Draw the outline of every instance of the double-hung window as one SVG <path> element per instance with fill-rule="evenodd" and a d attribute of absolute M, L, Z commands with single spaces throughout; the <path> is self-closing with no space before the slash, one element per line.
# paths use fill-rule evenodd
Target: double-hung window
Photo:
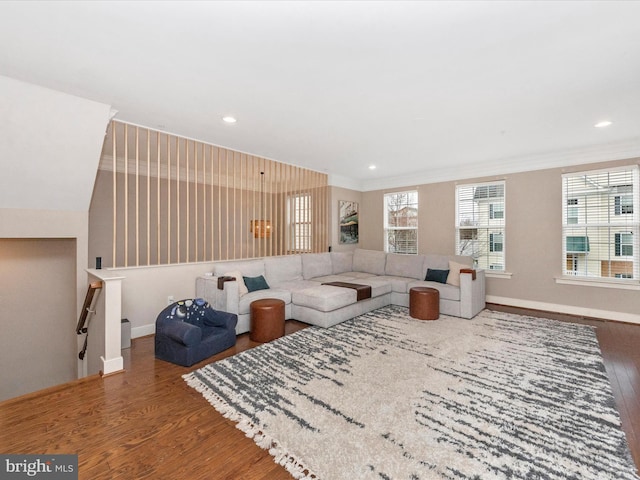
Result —
<path fill-rule="evenodd" d="M 384 245 L 385 251 L 390 253 L 417 254 L 418 208 L 418 191 L 409 191 L 407 192 L 401 192 L 385 194 L 384 199 L 384 228 L 385 240 Z"/>
<path fill-rule="evenodd" d="M 500 182 L 460 185 L 456 186 L 456 252 L 460 255 L 472 256 L 477 267 L 497 271 L 504 271 L 505 259 L 505 182 Z"/>
<path fill-rule="evenodd" d="M 311 195 L 307 193 L 300 194 L 292 195 L 288 196 L 287 215 L 287 223 L 288 227 L 287 242 L 289 252 L 311 252 L 312 236 Z"/>
<path fill-rule="evenodd" d="M 563 274 L 577 277 L 600 278 L 639 279 L 639 246 L 639 173 L 637 166 L 607 170 L 588 171 L 563 175 Z"/>

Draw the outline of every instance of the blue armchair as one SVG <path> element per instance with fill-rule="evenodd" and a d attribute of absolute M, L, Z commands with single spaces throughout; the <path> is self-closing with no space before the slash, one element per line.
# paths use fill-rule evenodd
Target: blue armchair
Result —
<path fill-rule="evenodd" d="M 205 300 L 198 298 L 178 301 L 170 305 L 160 312 L 156 320 L 155 347 L 155 354 L 156 358 L 184 366 L 190 366 L 200 361 L 235 345 L 236 341 L 235 329 L 238 315 L 214 310 Z"/>

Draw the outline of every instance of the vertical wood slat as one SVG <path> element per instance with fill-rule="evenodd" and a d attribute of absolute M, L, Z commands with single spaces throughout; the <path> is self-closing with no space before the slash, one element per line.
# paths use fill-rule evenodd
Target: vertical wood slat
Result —
<path fill-rule="evenodd" d="M 321 173 L 151 130 L 114 121 L 111 126 L 111 150 L 113 207 L 112 266 L 119 266 L 182 263 L 324 251 L 327 240 L 327 176 Z M 264 233 L 251 232 L 251 221 Z M 300 222 L 299 233 L 295 229 L 296 216 Z M 156 176 L 154 196 L 151 176 Z M 267 222 L 271 232 L 266 233 Z"/>
<path fill-rule="evenodd" d="M 189 156 L 191 141 L 189 140 L 185 140 L 185 167 L 186 189 L 186 209 L 185 220 L 186 224 L 185 233 L 185 245 L 186 243 L 185 261 L 188 262 L 190 261 L 190 174 L 189 176 L 190 168 L 190 154 Z M 179 209 L 181 204 L 178 204 Z"/>
<path fill-rule="evenodd" d="M 124 129 L 124 230 L 124 266 L 128 267 L 128 246 L 129 242 L 128 229 L 128 199 L 129 195 L 128 186 L 128 125 L 125 124 Z"/>
<path fill-rule="evenodd" d="M 117 170 L 118 172 L 117 163 L 117 124 L 113 121 L 111 122 L 112 142 L 112 155 L 113 153 L 112 166 L 113 170 L 112 175 L 113 220 L 112 225 L 113 232 L 112 237 L 112 267 L 116 267 L 118 265 L 117 260 L 117 221 L 118 217 L 117 200 Z"/>
<path fill-rule="evenodd" d="M 176 144 L 176 210 L 176 262 L 180 264 L 181 230 L 180 200 L 180 139 L 176 139 Z"/>
<path fill-rule="evenodd" d="M 215 257 L 214 246 L 215 248 L 214 237 L 214 199 L 214 161 L 213 146 L 210 146 L 210 174 L 211 178 L 210 197 L 210 202 L 211 220 L 210 224 L 211 226 L 211 230 L 210 243 L 211 253 L 210 260 L 213 261 Z"/>
<path fill-rule="evenodd" d="M 202 261 L 207 261 L 207 241 L 208 227 L 209 223 L 207 213 L 207 197 L 206 193 L 207 177 L 206 146 L 203 142 L 202 147 L 202 158 L 203 172 L 202 176 L 203 180 L 202 196 L 203 212 L 203 239 L 202 243 L 203 247 Z"/>
<path fill-rule="evenodd" d="M 139 154 L 139 127 L 135 126 L 135 131 L 135 250 L 136 266 L 139 266 L 139 260 L 140 242 L 139 233 L 140 235 L 139 227 L 140 223 L 139 208 L 139 163 L 140 159 Z"/>
<path fill-rule="evenodd" d="M 219 147 L 217 151 L 218 165 L 218 180 L 217 184 L 218 188 L 218 204 L 219 208 L 218 215 L 218 260 L 222 260 L 222 224 L 220 208 L 221 204 L 221 197 L 222 193 L 221 184 L 222 186 L 221 177 L 221 157 L 220 159 L 221 152 Z"/>
<path fill-rule="evenodd" d="M 248 155 L 243 153 L 241 156 L 241 183 L 240 187 L 241 193 L 240 221 L 241 235 L 243 239 L 250 235 L 250 228 L 247 228 L 246 220 L 248 217 L 245 207 L 248 203 Z M 241 253 L 240 258 L 245 258 L 249 257 L 248 244 L 247 240 L 241 243 Z"/>
<path fill-rule="evenodd" d="M 150 265 L 150 255 L 151 251 L 150 238 L 150 232 L 151 216 L 150 212 L 151 204 L 150 198 L 151 192 L 150 193 L 151 177 L 151 132 L 147 128 L 147 133 L 146 137 L 147 141 L 146 147 L 147 153 L 146 164 L 147 162 L 146 181 L 146 249 L 146 265 Z"/>
<path fill-rule="evenodd" d="M 160 191 L 161 185 L 161 169 L 160 165 L 161 155 L 160 148 L 161 150 L 161 143 L 160 132 L 157 132 L 156 146 L 157 152 L 157 162 L 156 203 L 157 212 L 156 213 L 156 257 L 157 259 L 156 264 L 161 264 L 161 193 Z"/>
<path fill-rule="evenodd" d="M 233 188 L 232 186 L 233 194 L 233 209 L 232 211 L 235 217 L 236 209 L 236 199 L 237 195 L 236 188 L 236 172 L 237 168 L 236 156 L 236 152 L 232 152 L 233 181 Z M 237 223 L 233 222 L 232 228 L 233 236 L 233 258 L 238 258 L 236 253 L 237 237 Z M 229 228 L 231 222 L 228 222 L 227 228 Z"/>
<path fill-rule="evenodd" d="M 171 137 L 167 136 L 167 159 L 168 163 L 167 174 L 167 200 L 168 204 L 167 213 L 167 263 L 170 264 L 171 262 L 171 196 L 171 153 L 170 138 Z"/>

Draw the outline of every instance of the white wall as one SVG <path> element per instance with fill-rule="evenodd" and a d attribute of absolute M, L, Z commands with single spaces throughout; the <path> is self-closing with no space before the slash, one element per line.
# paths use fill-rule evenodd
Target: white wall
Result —
<path fill-rule="evenodd" d="M 74 327 L 87 287 L 88 225 L 88 211 L 102 145 L 111 110 L 109 106 L 9 78 L 0 75 L 0 199 L 0 238 L 21 239 L 75 239 L 75 253 L 71 261 L 75 276 L 61 279 L 59 286 L 66 288 L 73 302 L 74 318 L 70 320 Z M 44 361 L 35 350 L 30 360 L 35 363 Z M 23 314 L 28 317 L 36 312 L 25 304 Z M 0 328 L 4 328 L 3 323 L 14 320 L 0 316 Z M 0 351 L 0 364 L 5 365 L 4 352 Z M 75 344 L 72 351 L 77 355 Z M 52 251 L 49 256 L 56 257 Z"/>
<path fill-rule="evenodd" d="M 88 211 L 103 142 L 110 113 L 110 106 L 0 76 L 0 131 L 2 135 L 0 142 L 0 208 L 39 209 L 73 211 Z"/>
<path fill-rule="evenodd" d="M 200 263 L 182 264 L 159 266 L 107 269 L 109 271 L 125 277 L 122 283 L 122 316 L 131 322 L 131 332 L 132 338 L 153 334 L 155 330 L 155 320 L 160 311 L 168 305 L 167 296 L 173 296 L 176 301 L 195 297 L 195 285 L 197 277 L 213 270 L 211 262 Z"/>

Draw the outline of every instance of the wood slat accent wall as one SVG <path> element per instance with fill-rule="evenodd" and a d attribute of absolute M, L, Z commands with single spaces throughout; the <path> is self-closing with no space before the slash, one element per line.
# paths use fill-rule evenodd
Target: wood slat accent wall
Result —
<path fill-rule="evenodd" d="M 328 187 L 326 174 L 193 140 L 118 121 L 112 121 L 107 132 L 99 170 L 110 171 L 111 217 L 111 261 L 105 257 L 102 264 L 114 267 L 143 266 L 250 258 L 298 253 L 326 251 L 329 243 L 328 224 Z M 296 227 L 292 218 L 294 198 L 304 196 L 308 210 L 304 218 L 310 230 L 310 242 L 299 239 L 306 227 Z M 269 228 L 269 234 L 256 236 L 252 230 L 252 222 Z M 107 212 L 103 204 L 100 210 Z"/>

